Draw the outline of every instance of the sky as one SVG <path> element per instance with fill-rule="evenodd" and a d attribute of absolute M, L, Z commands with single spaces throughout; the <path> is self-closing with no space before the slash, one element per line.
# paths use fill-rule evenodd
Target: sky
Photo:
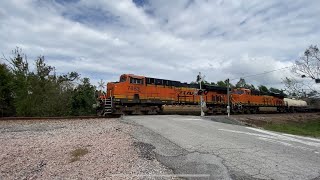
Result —
<path fill-rule="evenodd" d="M 18 46 L 27 54 L 29 61 L 40 55 L 44 55 L 48 64 L 55 66 L 57 73 L 63 73 L 74 71 L 79 72 L 82 77 L 89 77 L 95 85 L 101 78 L 104 82 L 117 81 L 120 75 L 129 73 L 133 74 L 188 82 L 195 81 L 197 75 L 200 71 L 208 82 L 223 80 L 230 78 L 234 84 L 241 77 L 291 66 L 311 44 L 320 46 L 320 1 L 315 0 L 185 0 L 61 0 L 1 0 L 0 5 L 0 53 L 7 57 L 11 57 L 11 51 Z M 263 84 L 269 86 L 282 87 L 282 79 L 290 75 L 290 68 L 266 74 L 245 78 L 247 82 L 256 85 Z"/>

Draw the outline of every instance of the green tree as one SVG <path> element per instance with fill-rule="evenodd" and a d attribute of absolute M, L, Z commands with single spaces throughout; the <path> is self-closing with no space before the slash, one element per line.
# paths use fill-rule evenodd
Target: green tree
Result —
<path fill-rule="evenodd" d="M 30 108 L 33 107 L 28 103 L 31 99 L 30 95 L 31 91 L 30 92 L 29 75 L 29 65 L 26 57 L 22 52 L 21 48 L 17 48 L 12 52 L 13 56 L 9 59 L 6 59 L 9 64 L 9 68 L 10 68 L 13 75 L 12 84 L 14 100 L 15 109 L 18 116 L 26 116 L 31 115 L 27 112 L 30 112 Z"/>
<path fill-rule="evenodd" d="M 263 94 L 268 94 L 269 93 L 269 89 L 265 86 L 263 85 L 259 85 L 261 86 L 258 86 L 259 91 Z"/>
<path fill-rule="evenodd" d="M 14 101 L 13 93 L 12 88 L 12 81 L 13 75 L 5 64 L 0 64 L 0 112 L 2 117 L 5 116 L 11 116 L 15 114 Z"/>
<path fill-rule="evenodd" d="M 12 75 L 12 96 L 14 99 L 14 106 L 18 116 L 64 116 L 72 114 L 71 103 L 71 99 L 73 91 L 73 86 L 72 81 L 76 80 L 79 77 L 79 73 L 73 72 L 58 76 L 54 72 L 54 67 L 47 65 L 43 56 L 39 56 L 35 61 L 35 71 L 29 71 L 29 65 L 26 56 L 22 54 L 22 50 L 18 48 L 13 51 L 13 57 L 9 59 L 6 59 L 9 64 L 10 71 Z"/>
<path fill-rule="evenodd" d="M 270 87 L 269 90 L 269 92 L 278 94 L 282 93 L 282 90 L 276 88 Z"/>
<path fill-rule="evenodd" d="M 227 87 L 227 83 L 224 81 L 219 81 L 216 83 L 218 85 L 216 86 Z"/>
<path fill-rule="evenodd" d="M 254 85 L 246 83 L 246 82 L 244 78 L 240 78 L 240 80 L 236 83 L 235 87 L 238 88 L 244 88 L 252 90 L 250 91 L 255 91 L 256 89 Z"/>
<path fill-rule="evenodd" d="M 251 90 L 252 91 L 256 91 L 257 90 L 255 86 L 251 84 L 247 84 L 249 85 L 246 85 L 246 88 Z"/>
<path fill-rule="evenodd" d="M 245 88 L 247 85 L 246 81 L 244 80 L 246 79 L 240 78 L 240 80 L 236 83 L 235 87 L 238 88 Z"/>
<path fill-rule="evenodd" d="M 85 78 L 81 80 L 81 84 L 78 85 L 74 90 L 72 97 L 72 114 L 75 115 L 91 115 L 95 114 L 95 112 L 92 107 L 92 106 L 95 102 L 95 93 L 96 89 L 92 84 L 91 86 L 89 78 Z"/>

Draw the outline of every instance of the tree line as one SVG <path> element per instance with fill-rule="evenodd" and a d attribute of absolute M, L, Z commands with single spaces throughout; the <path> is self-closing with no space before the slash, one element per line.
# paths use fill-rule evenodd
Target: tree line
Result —
<path fill-rule="evenodd" d="M 243 88 L 250 89 L 252 93 L 259 95 L 279 94 L 281 94 L 285 96 L 287 96 L 287 94 L 285 94 L 284 90 L 272 87 L 268 88 L 268 87 L 264 85 L 254 86 L 253 84 L 247 83 L 245 79 L 244 78 L 240 78 L 240 80 L 235 84 L 229 83 L 229 87 L 232 89 L 241 88 Z M 202 84 L 213 85 L 215 86 L 226 87 L 228 86 L 228 84 L 227 80 L 223 81 L 219 80 L 221 81 L 213 82 L 203 81 Z M 191 84 L 197 84 L 197 83 L 193 81 Z"/>
<path fill-rule="evenodd" d="M 80 75 L 76 72 L 71 72 L 61 75 L 57 75 L 55 72 L 55 68 L 47 64 L 43 55 L 34 60 L 35 67 L 32 71 L 26 56 L 22 53 L 21 49 L 17 48 L 12 52 L 12 57 L 7 58 L 5 57 L 2 59 L 7 63 L 0 63 L 0 116 L 37 116 L 41 117 L 54 116 L 67 116 L 90 115 L 96 114 L 92 106 L 95 102 L 95 95 L 96 87 L 91 84 L 89 78 L 80 78 Z"/>

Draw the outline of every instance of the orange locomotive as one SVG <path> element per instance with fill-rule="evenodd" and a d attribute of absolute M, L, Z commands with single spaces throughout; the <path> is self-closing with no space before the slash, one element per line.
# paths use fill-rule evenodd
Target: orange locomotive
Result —
<path fill-rule="evenodd" d="M 96 106 L 98 115 L 117 114 L 149 114 L 172 113 L 189 113 L 200 112 L 200 96 L 202 95 L 206 107 L 204 109 L 206 114 L 226 113 L 227 97 L 227 89 L 228 88 L 208 85 L 204 85 L 201 91 L 198 84 L 189 84 L 176 81 L 140 76 L 137 76 L 132 74 L 122 74 L 119 82 L 111 82 L 107 84 L 107 93 L 98 98 L 98 102 Z M 250 89 L 235 89 L 230 96 L 231 104 L 231 111 L 240 113 L 244 112 L 249 113 L 255 113 L 259 111 L 284 111 L 285 107 L 283 100 L 283 97 L 267 96 L 252 95 Z"/>

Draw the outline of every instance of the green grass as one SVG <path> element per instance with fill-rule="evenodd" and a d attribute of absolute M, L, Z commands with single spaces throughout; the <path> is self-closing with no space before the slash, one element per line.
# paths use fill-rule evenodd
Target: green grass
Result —
<path fill-rule="evenodd" d="M 71 153 L 71 158 L 70 162 L 74 162 L 80 160 L 80 156 L 81 157 L 85 155 L 89 152 L 86 148 L 80 148 L 73 150 Z"/>
<path fill-rule="evenodd" d="M 263 127 L 268 130 L 280 132 L 297 135 L 309 136 L 316 137 L 320 137 L 320 118 L 319 120 L 302 123 L 297 123 L 279 124 L 269 124 L 265 126 Z"/>

